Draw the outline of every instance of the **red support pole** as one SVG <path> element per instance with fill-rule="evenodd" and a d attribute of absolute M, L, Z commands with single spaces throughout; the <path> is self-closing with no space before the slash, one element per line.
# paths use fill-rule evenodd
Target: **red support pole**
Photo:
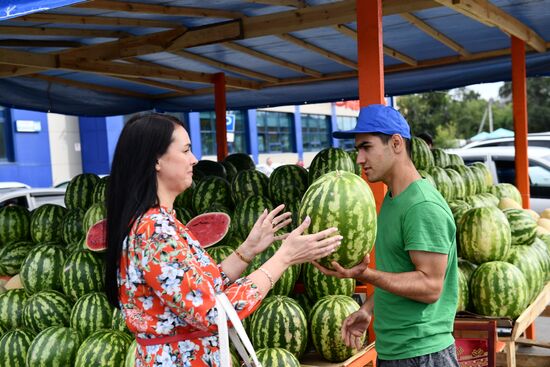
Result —
<path fill-rule="evenodd" d="M 216 125 L 217 161 L 222 161 L 228 154 L 227 140 L 226 123 L 226 82 L 224 73 L 216 73 L 213 78 L 214 85 Z"/>
<path fill-rule="evenodd" d="M 528 159 L 528 142 L 527 138 L 528 128 L 526 81 L 525 42 L 513 36 L 511 38 L 512 62 L 512 85 L 513 111 L 515 138 L 515 157 L 516 185 L 521 194 L 524 208 L 530 208 L 530 193 L 528 169 L 529 164 Z"/>
<path fill-rule="evenodd" d="M 528 169 L 529 165 L 528 156 L 528 141 L 527 137 L 528 131 L 528 123 L 527 102 L 526 79 L 525 42 L 513 36 L 511 38 L 512 64 L 512 86 L 513 108 L 515 139 L 515 157 L 516 185 L 522 196 L 523 207 L 526 209 L 530 208 L 530 191 Z M 529 339 L 536 339 L 534 322 L 526 329 L 525 336 Z"/>
<path fill-rule="evenodd" d="M 362 107 L 372 104 L 385 104 L 384 91 L 383 41 L 382 32 L 382 0 L 356 0 L 357 21 L 358 77 L 360 104 Z M 379 211 L 386 193 L 387 189 L 383 183 L 369 183 L 374 195 L 378 211 Z M 375 340 L 375 335 L 373 327 L 373 322 L 370 323 L 368 331 L 368 338 L 369 344 Z M 375 254 L 373 249 L 370 255 L 370 267 L 375 267 Z M 371 296 L 374 291 L 374 287 L 370 283 L 367 287 L 367 296 Z M 363 178 L 368 182 L 365 174 L 363 172 Z"/>

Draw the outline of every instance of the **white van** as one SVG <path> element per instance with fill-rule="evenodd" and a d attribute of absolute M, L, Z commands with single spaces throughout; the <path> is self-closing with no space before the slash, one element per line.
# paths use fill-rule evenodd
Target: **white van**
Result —
<path fill-rule="evenodd" d="M 510 183 L 515 185 L 515 148 L 512 146 L 497 146 L 493 147 L 489 147 L 447 150 L 447 152 L 457 154 L 463 158 L 465 165 L 469 165 L 475 162 L 484 162 L 492 173 L 494 183 Z M 528 171 L 530 183 L 530 205 L 532 209 L 539 213 L 545 209 L 550 207 L 550 149 L 546 148 L 530 146 L 528 147 L 529 167 Z"/>

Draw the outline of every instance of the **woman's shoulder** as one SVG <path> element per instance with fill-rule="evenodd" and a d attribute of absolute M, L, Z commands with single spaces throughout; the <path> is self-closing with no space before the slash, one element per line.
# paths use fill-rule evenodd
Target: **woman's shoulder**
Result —
<path fill-rule="evenodd" d="M 177 226 L 174 213 L 162 207 L 153 207 L 148 210 L 137 219 L 131 231 L 134 234 L 144 234 L 149 237 L 159 233 L 168 234 L 174 233 Z"/>

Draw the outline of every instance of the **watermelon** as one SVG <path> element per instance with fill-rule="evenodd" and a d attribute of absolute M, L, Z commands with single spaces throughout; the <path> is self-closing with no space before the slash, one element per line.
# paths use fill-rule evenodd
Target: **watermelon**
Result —
<path fill-rule="evenodd" d="M 457 228 L 462 217 L 465 212 L 472 208 L 470 204 L 469 205 L 466 201 L 460 200 L 453 200 L 448 203 L 449 207 L 450 208 L 457 226 Z"/>
<path fill-rule="evenodd" d="M 186 226 L 203 248 L 207 248 L 216 244 L 224 239 L 228 233 L 231 223 L 231 219 L 228 214 L 220 212 L 209 212 L 197 216 L 189 221 Z"/>
<path fill-rule="evenodd" d="M 120 309 L 114 307 L 112 317 L 111 329 L 121 331 L 131 336 L 133 335 L 129 330 L 125 321 L 124 316 Z"/>
<path fill-rule="evenodd" d="M 361 164 L 357 163 L 358 150 L 355 148 L 346 151 L 354 164 L 355 170 L 355 174 L 359 175 L 360 177 L 362 174 L 362 168 Z"/>
<path fill-rule="evenodd" d="M 488 205 L 486 206 L 493 206 L 498 207 L 499 201 L 499 199 L 495 196 L 492 194 L 488 192 L 484 192 L 477 195 L 479 197 Z"/>
<path fill-rule="evenodd" d="M 448 167 L 451 163 L 450 159 L 447 153 L 443 150 L 439 148 L 434 148 L 431 150 L 434 160 L 434 165 L 438 167 L 444 168 Z"/>
<path fill-rule="evenodd" d="M 529 303 L 537 296 L 545 283 L 546 275 L 534 249 L 530 246 L 523 246 L 512 246 L 505 260 L 505 261 L 514 265 L 523 273 L 528 286 L 527 299 Z"/>
<path fill-rule="evenodd" d="M 83 229 L 86 234 L 90 228 L 95 224 L 107 217 L 107 210 L 104 204 L 100 203 L 96 203 L 91 206 L 85 213 L 83 220 Z"/>
<path fill-rule="evenodd" d="M 506 198 L 510 198 L 515 201 L 521 205 L 523 204 L 521 193 L 519 191 L 514 185 L 507 183 L 500 183 L 490 187 L 489 189 L 491 193 L 500 199 Z"/>
<path fill-rule="evenodd" d="M 511 231 L 512 245 L 531 245 L 534 241 L 536 237 L 536 233 L 537 223 L 528 213 L 521 209 L 506 209 L 503 211 L 506 216 L 510 225 Z"/>
<path fill-rule="evenodd" d="M 67 209 L 74 209 L 79 208 L 85 210 L 89 208 L 93 203 L 93 194 L 94 188 L 100 179 L 97 175 L 89 173 L 83 173 L 85 174 L 80 174 L 72 178 L 67 187 L 65 194 L 65 205 Z"/>
<path fill-rule="evenodd" d="M 199 160 L 193 167 L 193 175 L 201 175 L 204 179 L 204 177 L 215 176 L 225 179 L 227 179 L 227 175 L 225 167 L 221 163 L 209 160 Z"/>
<path fill-rule="evenodd" d="M 256 195 L 268 197 L 268 188 L 269 178 L 263 173 L 257 170 L 246 170 L 238 173 L 231 184 L 231 194 L 234 202 L 237 203 L 244 201 L 247 197 Z"/>
<path fill-rule="evenodd" d="M 506 262 L 500 261 L 491 261 L 483 264 L 478 267 L 472 276 L 470 283 L 470 294 L 472 298 L 474 308 L 477 313 L 487 316 L 515 318 L 521 314 L 528 304 L 528 284 L 522 272 L 515 266 Z"/>
<path fill-rule="evenodd" d="M 354 292 L 356 283 L 355 279 L 349 278 L 340 279 L 332 276 L 326 276 L 310 263 L 306 263 L 303 267 L 303 275 L 305 291 L 309 299 L 316 301 L 327 295 L 342 295 L 351 296 Z"/>
<path fill-rule="evenodd" d="M 193 209 L 197 213 L 202 213 L 214 203 L 219 203 L 226 207 L 233 207 L 233 202 L 231 196 L 231 192 L 230 185 L 228 181 L 219 177 L 211 176 L 200 181 L 193 191 L 192 202 Z"/>
<path fill-rule="evenodd" d="M 23 312 L 28 296 L 24 289 L 12 289 L 0 294 L 0 323 L 10 329 L 12 329 L 23 326 Z"/>
<path fill-rule="evenodd" d="M 452 190 L 453 191 L 452 196 L 455 199 L 460 199 L 465 197 L 466 195 L 466 186 L 463 179 L 462 178 L 458 172 L 452 169 L 448 168 L 445 171 L 451 182 Z"/>
<path fill-rule="evenodd" d="M 237 204 L 234 217 L 238 235 L 243 238 L 247 238 L 249 233 L 257 220 L 266 208 L 269 212 L 273 209 L 273 205 L 268 198 L 254 195 L 247 197 L 244 201 Z"/>
<path fill-rule="evenodd" d="M 448 156 L 450 161 L 450 165 L 464 165 L 464 163 L 463 158 L 456 154 L 448 153 Z"/>
<path fill-rule="evenodd" d="M 315 305 L 311 312 L 310 319 L 310 330 L 314 347 L 321 356 L 331 362 L 341 362 L 351 357 L 356 351 L 346 346 L 342 340 L 341 331 L 343 321 L 351 314 L 359 309 L 359 305 L 350 297 L 341 295 L 334 295 L 321 298 Z"/>
<path fill-rule="evenodd" d="M 3 367 L 26 367 L 26 359 L 28 351 L 36 335 L 33 331 L 23 328 L 20 328 L 9 331 L 0 338 L 0 359 Z"/>
<path fill-rule="evenodd" d="M 81 342 L 81 337 L 78 332 L 70 328 L 61 326 L 53 326 L 44 330 L 38 334 L 28 349 L 26 361 L 27 366 L 72 366 L 76 358 L 76 355 Z"/>
<path fill-rule="evenodd" d="M 427 180 L 432 186 L 436 187 L 436 184 L 434 179 L 433 178 L 427 171 L 419 169 L 418 172 L 422 178 Z"/>
<path fill-rule="evenodd" d="M 74 305 L 70 314 L 70 326 L 79 332 L 85 338 L 100 329 L 109 329 L 112 324 L 112 309 L 104 293 L 96 292 L 92 292 L 81 297 Z"/>
<path fill-rule="evenodd" d="M 480 264 L 486 262 L 504 260 L 511 245 L 511 233 L 510 226 L 506 217 L 497 207 L 483 207 L 468 210 L 462 217 L 458 231 L 459 233 L 459 256 L 476 264 Z"/>
<path fill-rule="evenodd" d="M 412 137 L 411 144 L 412 149 L 411 150 L 412 160 L 416 168 L 420 170 L 426 170 L 434 165 L 434 158 L 432 153 L 429 147 L 425 141 L 417 137 Z"/>
<path fill-rule="evenodd" d="M 469 302 L 469 289 L 467 276 L 464 273 L 461 268 L 459 268 L 458 277 L 458 295 L 457 312 L 466 310 L 468 306 Z"/>
<path fill-rule="evenodd" d="M 372 191 L 364 180 L 351 172 L 339 171 L 334 171 L 326 174 L 317 180 L 309 187 L 302 200 L 299 215 L 303 220 L 308 215 L 311 219 L 311 223 L 304 233 L 315 233 L 331 227 L 336 227 L 343 238 L 338 249 L 330 255 L 318 261 L 326 267 L 332 267 L 331 261 L 336 261 L 346 268 L 351 267 L 361 262 L 366 254 L 370 252 L 375 241 L 377 225 L 376 218 L 376 207 Z"/>
<path fill-rule="evenodd" d="M 132 342 L 128 348 L 124 362 L 124 367 L 135 367 L 135 361 L 137 350 L 137 342 L 136 340 L 132 341 Z M 238 366 L 238 364 L 234 364 L 233 366 Z"/>
<path fill-rule="evenodd" d="M 250 323 L 250 337 L 255 349 L 268 348 L 282 348 L 287 350 L 299 359 L 303 354 L 307 345 L 308 331 L 307 319 L 304 312 L 298 303 L 294 299 L 284 296 L 272 296 L 266 298 L 259 307 L 253 314 Z"/>
<path fill-rule="evenodd" d="M 71 298 L 74 302 L 84 295 L 91 292 L 100 291 L 104 290 L 104 262 L 100 256 L 87 250 L 77 250 L 70 254 L 66 259 L 62 267 L 61 282 L 64 293 Z"/>
<path fill-rule="evenodd" d="M 228 246 L 234 249 L 237 249 L 244 241 L 240 236 L 235 233 L 232 233 L 231 237 L 227 239 L 227 241 L 224 240 L 223 243 L 224 246 Z"/>
<path fill-rule="evenodd" d="M 194 215 L 192 211 L 186 208 L 180 207 L 173 207 L 176 212 L 176 218 L 183 224 L 185 224 L 194 217 Z"/>
<path fill-rule="evenodd" d="M 487 166 L 484 163 L 480 162 L 476 162 L 471 165 L 471 167 L 476 167 L 480 170 L 483 175 L 484 181 L 483 183 L 485 188 L 485 191 L 489 189 L 493 184 L 493 178 L 491 173 Z"/>
<path fill-rule="evenodd" d="M 119 367 L 123 365 L 126 357 L 127 351 L 133 340 L 130 336 L 122 332 L 113 330 L 99 330 L 86 338 L 80 346 L 78 350 L 74 367 L 88 367 L 92 366 L 111 367 Z"/>
<path fill-rule="evenodd" d="M 541 239 L 537 238 L 533 243 L 531 247 L 532 247 L 537 258 L 541 265 L 541 269 L 545 277 L 546 281 L 550 281 L 550 247 L 547 242 Z"/>
<path fill-rule="evenodd" d="M 245 170 L 252 170 L 256 168 L 254 162 L 250 156 L 244 153 L 233 153 L 224 158 L 223 162 L 229 162 L 235 167 L 238 172 Z"/>
<path fill-rule="evenodd" d="M 85 234 L 82 223 L 83 221 L 85 212 L 81 209 L 72 209 L 74 210 L 69 210 L 63 219 L 62 224 L 62 239 L 65 244 L 70 244 L 78 241 L 82 239 Z"/>
<path fill-rule="evenodd" d="M 0 209 L 0 246 L 8 244 L 12 242 L 26 240 L 30 239 L 30 227 L 31 217 L 29 211 L 24 207 L 16 205 L 8 205 L 10 206 L 5 206 Z"/>
<path fill-rule="evenodd" d="M 355 171 L 355 164 L 346 152 L 339 148 L 326 148 L 317 153 L 313 159 L 309 168 L 308 177 L 308 181 L 310 185 L 318 178 L 329 172 L 338 171 L 336 170 L 354 173 Z"/>
<path fill-rule="evenodd" d="M 449 201 L 453 199 L 454 192 L 453 189 L 453 184 L 448 175 L 446 171 L 442 167 L 434 166 L 429 169 L 429 173 L 432 177 L 436 184 L 437 189 L 446 201 Z"/>
<path fill-rule="evenodd" d="M 20 273 L 21 281 L 26 291 L 30 294 L 43 290 L 61 290 L 61 282 L 62 266 L 67 256 L 65 250 L 59 245 L 52 243 L 46 243 L 33 248 L 28 254 L 22 264 Z"/>
<path fill-rule="evenodd" d="M 276 168 L 269 177 L 268 190 L 269 197 L 276 206 L 283 203 L 287 206 L 286 211 L 291 203 L 299 202 L 303 196 L 308 187 L 308 174 L 306 169 L 297 165 L 284 165 Z"/>
<path fill-rule="evenodd" d="M 39 332 L 51 326 L 69 326 L 69 317 L 72 306 L 72 301 L 66 296 L 59 292 L 51 290 L 46 290 L 33 294 L 27 301 L 23 311 L 23 318 L 25 327 L 36 332 Z"/>
<path fill-rule="evenodd" d="M 183 208 L 184 208 L 192 212 L 193 216 L 195 213 L 193 207 L 192 201 L 192 197 L 197 184 L 193 181 L 191 186 L 187 188 L 184 192 L 180 193 L 176 198 L 174 202 L 174 207 Z"/>
<path fill-rule="evenodd" d="M 297 301 L 304 311 L 309 324 L 310 317 L 311 311 L 312 310 L 316 300 L 314 301 L 309 298 L 306 293 L 295 293 L 290 296 Z"/>
<path fill-rule="evenodd" d="M 268 296 L 279 295 L 288 296 L 294 288 L 300 272 L 300 265 L 293 265 L 286 269 L 278 280 L 268 294 Z M 266 261 L 270 259 L 281 246 L 281 241 L 277 241 L 261 253 L 257 255 L 245 271 L 245 274 L 249 274 L 261 267 Z"/>
<path fill-rule="evenodd" d="M 85 240 L 85 247 L 83 247 L 79 244 L 77 247 L 77 249 L 85 248 L 91 251 L 96 252 L 103 252 L 107 250 L 107 220 L 101 220 L 90 227 L 87 233 Z"/>
<path fill-rule="evenodd" d="M 282 348 L 264 348 L 257 351 L 258 360 L 262 366 L 277 367 L 301 367 L 300 363 L 293 354 L 286 350 Z"/>
<path fill-rule="evenodd" d="M 226 171 L 226 178 L 231 184 L 234 179 L 237 176 L 238 172 L 236 168 L 233 164 L 228 161 L 222 161 L 221 163 L 224 167 Z"/>
<path fill-rule="evenodd" d="M 468 283 L 469 283 L 472 275 L 477 268 L 478 266 L 466 260 L 458 258 L 458 266 L 463 274 L 465 275 Z"/>
<path fill-rule="evenodd" d="M 24 260 L 28 254 L 34 246 L 33 242 L 27 241 L 22 241 L 18 242 L 13 242 L 0 248 L 0 275 L 4 276 L 9 275 L 14 275 L 19 273 L 22 264 Z"/>
<path fill-rule="evenodd" d="M 218 246 L 208 247 L 207 252 L 217 264 L 221 263 L 224 259 L 231 255 L 234 251 L 235 250 L 231 247 L 221 245 L 223 246 Z"/>
<path fill-rule="evenodd" d="M 483 169 L 476 165 L 472 165 L 468 167 L 472 171 L 476 178 L 477 188 L 477 192 L 479 193 L 487 192 L 492 184 L 492 182 L 488 184 L 485 172 Z"/>
<path fill-rule="evenodd" d="M 32 215 L 30 225 L 32 241 L 36 243 L 54 241 L 62 241 L 62 223 L 67 210 L 61 206 L 54 204 L 44 204 L 35 210 Z"/>
<path fill-rule="evenodd" d="M 95 185 L 92 194 L 92 202 L 93 204 L 100 203 L 106 205 L 107 190 L 108 188 L 109 176 L 103 176 Z"/>
<path fill-rule="evenodd" d="M 456 171 L 459 173 L 463 180 L 465 188 L 465 196 L 468 197 L 474 195 L 478 192 L 478 185 L 477 180 L 475 175 L 470 168 L 464 165 L 453 165 L 446 167 Z"/>

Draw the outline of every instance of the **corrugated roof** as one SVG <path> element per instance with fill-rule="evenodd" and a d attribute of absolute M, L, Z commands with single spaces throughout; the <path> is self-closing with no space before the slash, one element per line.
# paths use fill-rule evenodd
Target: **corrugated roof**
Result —
<path fill-rule="evenodd" d="M 214 109 L 211 80 L 213 74 L 224 71 L 228 79 L 228 108 L 232 109 L 330 101 L 358 98 L 355 0 L 331 1 L 307 0 L 180 0 L 172 1 L 150 0 L 133 1 L 97 0 L 0 21 L 0 105 L 80 115 L 114 115 L 149 109 L 181 111 Z M 451 88 L 478 83 L 511 79 L 510 42 L 508 31 L 529 40 L 527 66 L 528 76 L 550 75 L 550 0 L 527 1 L 441 0 L 385 0 L 383 22 L 387 95 L 396 95 Z M 498 24 L 491 26 L 477 14 L 462 14 L 468 6 L 483 6 Z M 439 40 L 428 34 L 426 27 L 438 33 Z"/>

